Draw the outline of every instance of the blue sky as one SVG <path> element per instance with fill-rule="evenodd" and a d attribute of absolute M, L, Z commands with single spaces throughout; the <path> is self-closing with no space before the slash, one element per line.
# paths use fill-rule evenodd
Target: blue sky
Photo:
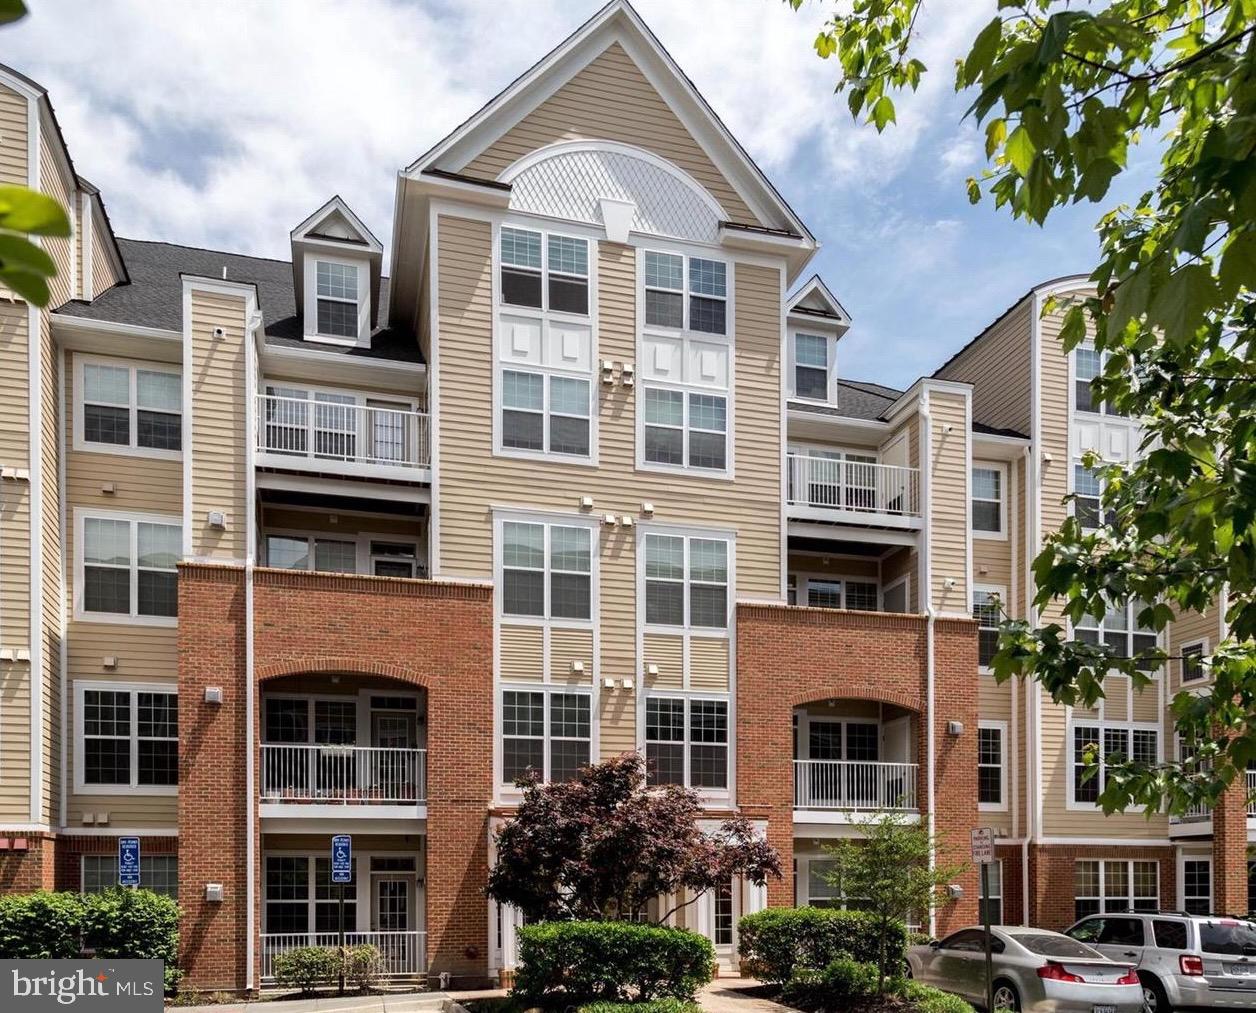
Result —
<path fill-rule="evenodd" d="M 34 14 L 4 33 L 4 60 L 48 87 L 79 171 L 101 188 L 118 234 L 287 258 L 287 232 L 334 192 L 343 195 L 378 235 L 389 235 L 395 174 L 598 9 L 600 0 L 214 0 L 92 0 L 27 0 Z M 987 201 L 970 207 L 963 182 L 984 165 L 980 133 L 961 116 L 970 99 L 953 94 L 953 61 L 992 14 L 993 0 L 932 0 L 919 27 L 920 54 L 930 69 L 919 92 L 899 102 L 899 124 L 881 135 L 849 118 L 843 97 L 832 95 L 837 67 L 816 57 L 810 45 L 831 4 L 812 0 L 797 14 L 777 0 L 638 0 L 640 14 L 823 244 L 811 268 L 822 274 L 855 321 L 839 350 L 840 373 L 900 386 L 934 369 L 1032 285 L 1058 275 L 1089 270 L 1098 252 L 1093 227 L 1103 208 L 1138 195 L 1155 165 L 1146 151 L 1102 206 L 1084 204 L 1053 216 L 1045 229 L 1015 221 Z"/>

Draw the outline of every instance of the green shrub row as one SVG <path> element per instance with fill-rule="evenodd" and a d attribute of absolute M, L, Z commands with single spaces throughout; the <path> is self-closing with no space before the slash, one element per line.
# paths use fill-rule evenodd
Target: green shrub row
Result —
<path fill-rule="evenodd" d="M 604 1002 L 639 1002 L 665 998 L 691 1002 L 698 988 L 711 979 L 715 955 L 709 939 L 685 929 L 621 922 L 551 922 L 522 927 L 518 933 L 519 959 L 513 995 L 526 1003 L 548 1007 Z M 656 1013 L 680 1013 L 671 1008 Z"/>
<path fill-rule="evenodd" d="M 272 961 L 272 967 L 277 984 L 298 989 L 304 994 L 312 994 L 318 986 L 328 984 L 338 980 L 342 967 L 347 983 L 364 993 L 376 984 L 383 971 L 383 962 L 380 950 L 372 944 L 362 944 L 345 948 L 343 960 L 338 949 L 312 946 L 297 947 L 275 955 Z"/>
<path fill-rule="evenodd" d="M 116 889 L 97 894 L 45 891 L 0 897 L 0 959 L 43 959 L 76 958 L 85 950 L 94 951 L 97 956 L 111 958 L 160 959 L 165 962 L 166 989 L 171 990 L 178 984 L 178 906 L 172 898 L 146 890 Z"/>
<path fill-rule="evenodd" d="M 843 957 L 862 963 L 878 961 L 876 920 L 866 912 L 806 907 L 793 909 L 770 908 L 742 917 L 738 924 L 741 956 L 750 964 L 756 977 L 773 984 L 783 984 L 792 978 L 797 968 L 822 969 Z M 888 943 L 888 967 L 898 967 L 904 964 L 907 941 L 906 929 L 898 924 Z"/>
<path fill-rule="evenodd" d="M 640 1002 L 596 1002 L 578 1007 L 578 1013 L 700 1013 L 700 1007 L 695 1003 L 675 998 L 662 998 Z"/>
<path fill-rule="evenodd" d="M 832 961 L 822 969 L 799 968 L 782 990 L 782 1002 L 799 1009 L 816 1013 L 835 1013 L 857 1007 L 877 996 L 878 972 L 875 963 L 862 962 L 843 957 Z M 883 996 L 898 1000 L 914 1013 L 974 1013 L 973 1007 L 963 999 L 926 985 L 900 977 L 886 980 Z"/>

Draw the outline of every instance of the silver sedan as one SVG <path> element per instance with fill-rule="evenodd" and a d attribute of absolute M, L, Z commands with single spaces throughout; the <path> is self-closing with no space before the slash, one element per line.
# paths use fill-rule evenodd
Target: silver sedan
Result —
<path fill-rule="evenodd" d="M 1132 966 L 1111 960 L 1092 947 L 1054 931 L 1013 926 L 994 926 L 991 930 L 995 1008 L 1031 1013 L 1138 1013 L 1143 1003 L 1142 988 Z M 914 979 L 960 996 L 983 1009 L 986 1001 L 984 929 L 965 928 L 929 945 L 910 947 L 907 956 L 909 972 Z"/>

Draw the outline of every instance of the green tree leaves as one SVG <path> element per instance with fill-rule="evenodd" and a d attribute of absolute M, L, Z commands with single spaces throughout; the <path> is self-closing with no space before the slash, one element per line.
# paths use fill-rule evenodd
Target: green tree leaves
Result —
<path fill-rule="evenodd" d="M 41 306 L 46 305 L 50 297 L 47 280 L 56 274 L 55 265 L 48 254 L 25 237 L 31 235 L 66 237 L 70 236 L 70 224 L 66 213 L 56 201 L 44 194 L 22 187 L 0 186 L 0 283 L 31 303 Z"/>

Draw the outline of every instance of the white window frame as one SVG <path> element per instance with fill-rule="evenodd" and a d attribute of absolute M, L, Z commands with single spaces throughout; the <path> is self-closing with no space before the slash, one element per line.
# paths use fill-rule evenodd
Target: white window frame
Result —
<path fill-rule="evenodd" d="M 151 616 L 138 614 L 138 524 L 147 523 L 182 528 L 183 516 L 79 507 L 74 509 L 74 565 L 73 616 L 76 621 L 96 623 L 147 626 L 172 628 L 177 626 L 177 616 Z M 128 522 L 130 526 L 130 613 L 101 613 L 84 611 L 85 575 L 85 527 L 87 518 Z"/>
<path fill-rule="evenodd" d="M 1187 906 L 1188 898 L 1186 890 L 1186 864 L 1191 863 L 1202 863 L 1208 867 L 1208 876 L 1209 892 L 1207 898 L 1207 907 L 1203 914 L 1213 914 L 1213 899 L 1215 892 L 1212 856 L 1204 854 L 1189 854 L 1179 851 L 1177 870 L 1178 894 L 1178 907 L 1184 912 L 1189 910 Z M 1195 894 L 1193 899 L 1199 899 L 1199 895 Z"/>
<path fill-rule="evenodd" d="M 495 511 L 493 525 L 494 607 L 497 624 L 586 630 L 594 627 L 599 610 L 600 517 L 583 514 L 541 513 L 506 511 Z M 543 578 L 544 608 L 542 615 L 521 615 L 509 614 L 504 611 L 504 523 L 517 523 L 543 526 L 543 551 L 544 559 Z M 588 619 L 551 617 L 551 531 L 553 527 L 585 528 L 589 530 L 590 544 L 590 615 Z"/>
<path fill-rule="evenodd" d="M 505 778 L 505 756 L 504 695 L 509 692 L 538 693 L 543 696 L 542 777 L 543 783 L 550 783 L 552 775 L 551 745 L 556 741 L 585 741 L 568 737 L 555 737 L 551 731 L 552 699 L 554 694 L 583 696 L 589 701 L 590 726 L 588 742 L 590 764 L 598 761 L 596 728 L 598 723 L 597 704 L 592 686 L 577 684 L 504 681 L 499 684 L 496 696 L 497 719 L 496 723 L 497 757 L 495 773 L 500 792 L 506 795 L 517 794 L 518 790 L 513 783 Z"/>
<path fill-rule="evenodd" d="M 993 730 L 999 733 L 1000 758 L 998 765 L 1000 772 L 1000 798 L 998 802 L 978 802 L 978 812 L 1007 812 L 1009 808 L 1008 799 L 1008 722 L 999 720 L 979 720 L 978 730 Z M 982 766 L 989 766 L 980 762 L 980 736 L 978 736 L 978 772 Z"/>
<path fill-rule="evenodd" d="M 73 369 L 72 448 L 77 452 L 112 454 L 162 460 L 182 461 L 183 453 L 182 448 L 188 438 L 187 428 L 182 421 L 187 407 L 182 404 L 183 387 L 181 367 L 177 364 L 116 358 L 74 353 Z M 86 364 L 129 369 L 129 398 L 128 402 L 130 443 L 125 445 L 90 442 L 84 438 L 86 391 L 84 371 Z M 180 415 L 180 450 L 170 450 L 138 446 L 138 403 L 137 372 L 152 372 L 173 376 L 178 379 L 181 399 L 180 408 L 176 411 L 161 409 L 166 414 Z"/>
<path fill-rule="evenodd" d="M 991 925 L 1003 924 L 1004 906 L 1003 875 L 1003 861 L 999 859 L 989 864 L 997 875 L 987 877 L 988 881 L 997 878 L 997 883 L 991 883 L 992 887 L 997 887 L 997 892 L 993 892 L 989 898 L 982 896 L 981 869 L 977 868 L 977 884 L 976 893 L 979 914 L 981 910 L 981 904 L 985 901 L 997 901 L 999 909 L 999 919 L 991 919 Z"/>
<path fill-rule="evenodd" d="M 88 860 L 104 860 L 113 862 L 114 872 L 111 886 L 118 887 L 117 864 L 118 856 L 116 851 L 109 853 L 85 853 L 80 856 L 79 871 L 79 891 L 80 895 L 86 895 L 85 883 Z M 141 872 L 140 888 L 152 890 L 152 886 L 146 882 L 143 872 L 143 866 L 145 862 L 159 860 L 166 860 L 174 863 L 176 891 L 174 895 L 162 893 L 166 896 L 170 896 L 177 901 L 178 871 L 178 854 L 163 854 L 146 855 L 141 852 L 140 864 Z"/>
<path fill-rule="evenodd" d="M 982 583 L 973 583 L 969 594 L 974 595 L 979 592 L 998 596 L 1000 603 L 1006 605 L 1007 601 L 1007 590 L 1005 586 Z M 990 674 L 993 670 L 987 665 L 981 664 L 980 649 L 980 642 L 978 642 L 978 671 L 983 674 Z M 978 630 L 989 629 L 992 627 L 983 627 L 979 625 Z M 975 603 L 970 603 L 970 614 L 975 605 Z"/>
<path fill-rule="evenodd" d="M 1075 753 L 1075 727 L 1098 728 L 1098 771 L 1090 783 L 1097 783 L 1101 795 L 1106 775 L 1106 755 L 1104 751 L 1105 732 L 1109 730 L 1127 732 L 1130 751 L 1126 756 L 1132 759 L 1133 735 L 1135 731 L 1153 732 L 1156 736 L 1156 764 L 1164 761 L 1165 738 L 1159 722 L 1138 721 L 1083 717 L 1070 712 L 1066 727 L 1066 739 L 1065 748 L 1067 785 L 1066 808 L 1071 811 L 1096 812 L 1101 811 L 1099 803 L 1076 799 L 1075 769 L 1078 765 Z M 1126 812 L 1145 812 L 1145 805 L 1130 805 Z"/>
<path fill-rule="evenodd" d="M 729 694 L 657 688 L 644 691 L 641 695 L 640 753 L 644 756 L 651 741 L 646 738 L 646 702 L 650 699 L 682 700 L 684 704 L 683 740 L 660 743 L 682 746 L 683 768 L 682 784 L 697 792 L 705 799 L 725 799 L 731 797 L 734 765 L 732 752 L 735 747 L 735 735 L 733 726 L 734 708 Z M 694 745 L 720 745 L 716 743 L 695 742 L 692 733 L 692 706 L 693 702 L 710 702 L 723 704 L 725 708 L 726 739 L 723 744 L 726 756 L 725 777 L 726 784 L 725 788 L 699 787 L 692 784 L 692 749 Z"/>
<path fill-rule="evenodd" d="M 1096 352 L 1092 338 L 1081 341 L 1068 356 L 1069 392 L 1069 401 L 1073 412 L 1083 415 L 1128 421 L 1129 416 L 1105 410 L 1108 402 L 1100 401 L 1096 407 L 1089 409 L 1082 409 L 1078 407 L 1076 398 L 1077 386 L 1080 381 L 1077 368 L 1077 352 L 1083 349 Z M 1112 353 L 1105 351 L 1099 352 L 1100 362 L 1098 376 L 1102 374 Z"/>
<path fill-rule="evenodd" d="M 882 589 L 879 579 L 874 576 L 861 576 L 842 573 L 827 574 L 803 571 L 791 571 L 787 576 L 794 581 L 797 606 L 828 608 L 828 606 L 810 606 L 808 599 L 811 583 L 816 582 L 836 582 L 841 584 L 840 598 L 842 603 L 838 608 L 849 609 L 847 602 L 847 583 L 871 584 L 876 590 L 876 600 L 877 608 L 873 610 L 857 609 L 852 611 L 882 611 Z"/>
<path fill-rule="evenodd" d="M 1097 635 L 1099 645 L 1104 645 L 1109 633 L 1124 634 L 1126 641 L 1124 658 L 1132 658 L 1134 654 L 1134 636 L 1155 636 L 1155 647 L 1160 648 L 1163 642 L 1163 633 L 1158 633 L 1147 628 L 1138 627 L 1136 621 L 1136 613 L 1139 609 L 1139 604 L 1136 600 L 1125 603 L 1126 619 L 1126 630 L 1107 630 L 1107 618 L 1097 622 L 1090 616 L 1083 617 L 1084 621 L 1096 623 L 1092 626 L 1069 623 L 1069 636 L 1075 640 L 1079 631 L 1093 632 Z M 1149 678 L 1158 678 L 1163 670 L 1163 665 L 1153 669 L 1141 670 Z"/>
<path fill-rule="evenodd" d="M 646 633 L 660 633 L 669 634 L 682 633 L 711 638 L 728 637 L 733 627 L 734 606 L 735 542 L 732 533 L 727 531 L 669 527 L 662 525 L 639 525 L 638 530 L 637 549 L 639 628 Z M 649 535 L 683 538 L 684 544 L 684 575 L 681 581 L 683 588 L 684 622 L 678 625 L 662 624 L 651 624 L 646 621 L 646 542 Z M 724 627 L 693 626 L 691 619 L 691 541 L 695 539 L 726 542 L 726 610 Z M 698 581 L 699 585 L 711 582 Z"/>
<path fill-rule="evenodd" d="M 1210 674 L 1203 662 L 1208 657 L 1209 643 L 1207 637 L 1183 642 L 1178 651 L 1178 688 L 1205 686 L 1210 680 Z M 1187 652 L 1198 648 L 1200 672 L 1198 677 L 1190 679 L 1185 678 Z"/>
<path fill-rule="evenodd" d="M 791 327 L 789 331 L 788 394 L 791 399 L 813 404 L 831 405 L 835 403 L 837 372 L 836 362 L 838 337 L 831 334 L 821 333 L 818 328 L 811 330 L 800 327 Z M 797 370 L 800 365 L 797 360 L 797 340 L 800 335 L 825 341 L 826 345 L 826 396 L 822 399 L 811 398 L 799 394 L 797 387 Z M 803 368 L 818 369 L 819 367 L 803 364 Z"/>
<path fill-rule="evenodd" d="M 1086 918 L 1100 917 L 1106 914 L 1121 914 L 1143 909 L 1135 909 L 1134 876 L 1133 868 L 1136 863 L 1143 862 L 1153 865 L 1156 871 L 1156 888 L 1155 907 L 1147 910 L 1152 911 L 1158 910 L 1160 906 L 1161 877 L 1160 862 L 1154 859 L 1077 858 L 1074 863 L 1074 867 L 1083 862 L 1095 862 L 1098 866 L 1098 896 L 1078 895 L 1074 886 L 1075 913 L 1077 900 L 1098 900 L 1098 911 L 1080 917 Z M 1107 865 L 1125 864 L 1128 891 L 1124 898 L 1107 898 L 1106 892 Z M 1123 899 L 1126 903 L 1125 907 L 1108 911 L 1104 906 L 1109 899 L 1115 903 Z M 1142 896 L 1142 900 L 1149 900 L 1149 896 Z"/>
<path fill-rule="evenodd" d="M 115 796 L 128 795 L 150 797 L 178 795 L 178 785 L 146 785 L 138 783 L 138 746 L 140 738 L 138 724 L 138 694 L 144 692 L 178 696 L 178 682 L 125 682 L 101 680 L 73 680 L 74 722 L 74 792 L 79 795 L 96 796 Z M 84 698 L 87 691 L 124 692 L 130 694 L 130 785 L 99 785 L 85 783 L 85 725 Z"/>
<path fill-rule="evenodd" d="M 268 538 L 272 536 L 307 540 L 309 566 L 302 570 L 290 568 L 276 568 L 296 572 L 313 572 L 331 575 L 346 575 L 373 576 L 373 563 L 376 558 L 389 558 L 372 553 L 371 546 L 372 542 L 387 542 L 414 546 L 416 570 L 421 574 L 426 572 L 426 561 L 422 553 L 423 542 L 414 536 L 383 532 L 342 532 L 308 529 L 262 526 L 259 531 L 259 544 L 262 557 L 266 558 L 265 566 L 270 567 L 270 562 L 266 552 Z M 355 571 L 321 571 L 314 568 L 314 541 L 319 539 L 353 543 L 355 547 Z"/>
<path fill-rule="evenodd" d="M 304 253 L 304 314 L 303 335 L 306 341 L 350 347 L 369 346 L 371 309 L 370 288 L 371 267 L 368 258 L 358 258 L 320 251 Z M 357 304 L 358 333 L 356 337 L 323 334 L 318 331 L 318 291 L 317 268 L 319 262 L 354 268 L 356 272 L 358 293 Z"/>
<path fill-rule="evenodd" d="M 497 456 L 589 467 L 597 466 L 599 458 L 600 389 L 596 378 L 600 363 L 598 356 L 598 233 L 565 226 L 553 228 L 536 220 L 494 218 L 491 231 L 493 333 L 492 454 Z M 542 352 L 549 347 L 551 324 L 575 324 L 589 329 L 588 370 L 566 368 L 543 362 L 526 362 L 507 359 L 503 352 L 502 315 L 529 318 L 537 322 Z M 541 308 L 505 303 L 502 293 L 501 231 L 503 227 L 541 235 Z M 586 381 L 589 393 L 589 451 L 586 456 L 548 451 L 552 381 L 554 377 Z M 542 376 L 542 450 L 508 447 L 503 442 L 504 372 L 528 373 Z M 549 240 L 551 236 L 582 241 L 588 245 L 587 265 L 588 313 L 580 314 L 549 308 Z M 555 271 L 558 277 L 579 277 Z"/>
<path fill-rule="evenodd" d="M 636 358 L 639 367 L 636 371 L 636 443 L 635 466 L 638 471 L 680 474 L 697 478 L 732 480 L 735 476 L 735 401 L 736 377 L 735 262 L 716 251 L 705 248 L 651 241 L 636 247 L 636 311 L 637 325 Z M 691 342 L 727 345 L 727 382 L 723 386 L 673 380 L 648 379 L 646 368 L 646 333 L 681 342 L 681 363 L 689 362 Z M 647 253 L 682 256 L 684 274 L 682 296 L 683 327 L 675 328 L 647 324 L 645 317 L 645 262 Z M 645 455 L 645 391 L 649 388 L 681 392 L 683 396 L 682 439 L 682 464 L 647 461 Z M 725 467 L 721 469 L 692 467 L 688 464 L 690 427 L 690 395 L 723 397 L 725 404 Z M 689 272 L 691 259 L 715 261 L 725 264 L 725 330 L 724 334 L 689 330 L 690 302 Z"/>
<path fill-rule="evenodd" d="M 911 582 L 910 573 L 906 573 L 882 585 L 878 611 L 888 612 L 885 605 L 886 594 L 900 586 L 904 585 L 904 599 L 905 611 L 901 613 L 888 613 L 906 615 L 912 614 L 908 610 L 911 605 Z"/>
<path fill-rule="evenodd" d="M 996 472 L 999 476 L 999 531 L 978 530 L 972 522 L 972 505 L 978 498 L 974 492 L 970 497 L 970 528 L 973 539 L 1007 541 L 1009 537 L 1007 512 L 1008 508 L 1008 470 L 1006 464 L 998 462 L 982 461 L 972 461 L 971 472 L 979 470 Z M 989 503 L 993 501 L 982 498 L 981 502 Z"/>
<path fill-rule="evenodd" d="M 1070 468 L 1067 478 L 1068 492 L 1071 497 L 1068 504 L 1069 516 L 1078 517 L 1076 498 L 1079 494 L 1076 487 L 1076 469 L 1086 467 L 1078 456 L 1070 460 Z M 1105 507 L 1103 501 L 1104 494 L 1106 490 L 1106 479 L 1100 474 L 1095 476 L 1099 486 L 1099 491 L 1097 497 L 1086 495 L 1087 499 L 1098 498 L 1097 508 L 1099 525 L 1094 527 L 1082 525 L 1082 531 L 1097 531 L 1103 526 L 1105 518 Z M 1095 466 L 1089 470 L 1093 471 L 1103 466 L 1103 462 L 1097 462 Z M 1079 526 L 1083 522 L 1078 518 Z"/>

